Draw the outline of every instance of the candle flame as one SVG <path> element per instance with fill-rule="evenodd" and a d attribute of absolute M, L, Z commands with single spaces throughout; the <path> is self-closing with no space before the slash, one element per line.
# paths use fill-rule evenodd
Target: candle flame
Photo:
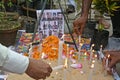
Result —
<path fill-rule="evenodd" d="M 94 45 L 96 44 L 92 44 L 92 47 L 96 46 Z"/>
<path fill-rule="evenodd" d="M 67 44 L 67 47 L 69 47 L 69 44 Z"/>
<path fill-rule="evenodd" d="M 104 45 L 100 45 L 101 49 L 103 46 Z"/>
<path fill-rule="evenodd" d="M 94 68 L 94 64 L 91 64 L 90 68 L 91 66 L 92 70 Z"/>
<path fill-rule="evenodd" d="M 80 46 L 84 45 L 82 44 L 84 43 L 80 43 Z"/>
<path fill-rule="evenodd" d="M 95 60 L 93 60 L 92 63 L 95 63 Z"/>
<path fill-rule="evenodd" d="M 110 57 L 110 53 L 107 57 L 109 58 Z"/>
<path fill-rule="evenodd" d="M 95 58 L 97 58 L 97 55 L 95 53 Z"/>
<path fill-rule="evenodd" d="M 86 56 L 87 55 L 86 51 L 84 55 Z"/>
<path fill-rule="evenodd" d="M 95 50 L 92 50 L 92 52 L 95 52 Z"/>

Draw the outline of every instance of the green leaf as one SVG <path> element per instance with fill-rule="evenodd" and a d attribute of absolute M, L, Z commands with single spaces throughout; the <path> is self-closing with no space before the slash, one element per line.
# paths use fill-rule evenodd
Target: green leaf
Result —
<path fill-rule="evenodd" d="M 9 1 L 7 5 L 10 7 L 14 6 L 13 5 L 13 4 L 10 0 L 10 3 Z"/>

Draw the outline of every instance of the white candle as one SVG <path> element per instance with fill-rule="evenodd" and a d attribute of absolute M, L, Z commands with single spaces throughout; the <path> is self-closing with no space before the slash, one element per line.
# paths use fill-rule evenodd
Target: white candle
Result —
<path fill-rule="evenodd" d="M 81 36 L 79 34 L 79 48 L 78 57 L 78 61 L 80 61 L 81 49 L 82 46 L 81 41 Z"/>
<path fill-rule="evenodd" d="M 29 57 L 33 56 L 32 55 L 32 43 L 30 43 L 29 53 L 28 51 Z"/>
<path fill-rule="evenodd" d="M 109 60 L 108 60 L 110 56 L 109 54 L 106 59 L 106 70 L 108 68 L 108 64 Z"/>
<path fill-rule="evenodd" d="M 103 45 L 101 45 L 100 48 L 99 59 L 100 62 L 102 58 L 102 54 L 103 50 L 102 51 Z"/>
<path fill-rule="evenodd" d="M 100 45 L 100 49 L 101 53 L 103 51 L 102 47 L 103 49 L 103 45 Z"/>
<path fill-rule="evenodd" d="M 92 44 L 90 50 L 91 51 L 92 51 L 94 46 L 96 45 L 94 44 Z"/>
<path fill-rule="evenodd" d="M 64 74 L 64 79 L 62 80 L 67 80 L 67 69 L 64 69 L 64 73 L 63 76 Z"/>
<path fill-rule="evenodd" d="M 109 58 L 110 56 L 109 54 L 106 58 L 105 67 L 105 77 L 107 75 L 107 71 L 109 62 Z"/>
<path fill-rule="evenodd" d="M 87 66 L 88 68 L 87 61 L 87 53 L 86 52 L 83 54 L 84 58 L 83 70 L 86 74 L 87 72 Z"/>
<path fill-rule="evenodd" d="M 69 60 L 70 53 L 69 48 L 69 44 L 67 44 L 67 56 L 66 54 L 67 65 L 70 65 L 70 58 Z"/>
<path fill-rule="evenodd" d="M 79 34 L 79 54 L 81 50 L 81 44 L 80 46 L 81 42 L 81 36 Z"/>
<path fill-rule="evenodd" d="M 92 44 L 90 50 L 90 62 L 89 63 L 91 64 L 93 53 L 94 49 L 93 51 L 93 47 L 96 45 Z"/>
<path fill-rule="evenodd" d="M 39 46 L 39 50 L 42 51 L 42 42 Z"/>
<path fill-rule="evenodd" d="M 93 75 L 94 63 L 92 63 L 90 67 L 90 71 L 89 75 L 88 80 L 92 80 Z"/>
<path fill-rule="evenodd" d="M 53 72 L 55 70 L 58 70 L 64 68 L 64 65 L 58 65 L 60 66 L 56 66 L 52 68 Z"/>
<path fill-rule="evenodd" d="M 90 53 L 90 63 L 89 61 L 90 65 L 93 57 L 93 54 L 94 50 L 91 50 Z"/>
<path fill-rule="evenodd" d="M 68 58 L 66 57 L 64 65 L 64 79 L 62 80 L 67 80 L 67 72 L 68 62 Z"/>
<path fill-rule="evenodd" d="M 64 42 L 63 41 L 59 41 L 59 45 L 58 58 L 58 65 L 61 65 L 62 59 L 63 46 Z"/>
<path fill-rule="evenodd" d="M 94 67 L 95 65 L 94 69 L 95 74 L 96 73 L 98 69 L 99 66 L 97 66 L 97 54 L 95 54 L 95 59 L 93 60 L 94 62 Z"/>

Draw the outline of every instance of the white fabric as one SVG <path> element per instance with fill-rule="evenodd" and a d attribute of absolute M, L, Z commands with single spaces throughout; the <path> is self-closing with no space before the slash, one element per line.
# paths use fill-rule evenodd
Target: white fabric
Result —
<path fill-rule="evenodd" d="M 11 50 L 4 46 L 3 47 L 0 43 L 0 66 L 2 66 L 1 69 L 9 72 L 15 73 L 19 73 L 20 74 L 25 72 L 27 68 L 29 63 L 29 59 L 26 57 L 22 55 Z"/>
<path fill-rule="evenodd" d="M 2 66 L 7 56 L 7 49 L 4 45 L 3 47 L 0 43 L 0 66 Z"/>

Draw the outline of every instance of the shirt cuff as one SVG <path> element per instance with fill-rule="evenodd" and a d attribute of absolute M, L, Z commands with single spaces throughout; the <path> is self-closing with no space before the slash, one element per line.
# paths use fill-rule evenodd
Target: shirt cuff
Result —
<path fill-rule="evenodd" d="M 25 72 L 29 64 L 29 58 L 18 53 L 11 50 L 8 50 L 8 55 L 6 60 L 4 64 L 3 65 L 3 70 L 10 72 L 15 73 L 21 74 Z"/>

